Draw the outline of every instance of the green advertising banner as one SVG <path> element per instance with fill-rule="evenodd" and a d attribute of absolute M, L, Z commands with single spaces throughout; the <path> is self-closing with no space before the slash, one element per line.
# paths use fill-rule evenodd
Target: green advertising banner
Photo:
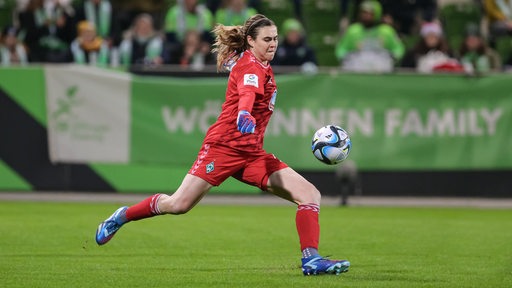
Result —
<path fill-rule="evenodd" d="M 224 98 L 225 86 L 226 79 L 197 79 L 155 78 L 135 77 L 132 83 L 132 99 L 131 162 L 165 163 L 180 164 L 191 166 L 194 161 L 206 131 L 220 113 L 220 107 Z"/>
<path fill-rule="evenodd" d="M 311 76 L 297 75 L 277 75 L 278 93 L 274 114 L 269 124 L 264 147 L 297 170 L 333 171 L 334 167 L 323 164 L 314 158 L 310 150 L 312 136 L 315 130 L 326 124 L 340 125 L 350 133 L 353 145 L 349 159 L 354 160 L 362 171 L 428 170 L 504 170 L 512 168 L 512 103 L 511 75 L 504 74 L 475 78 L 458 75 L 356 75 L 335 73 Z M 98 73 L 77 73 L 64 65 L 61 70 L 75 80 L 53 81 L 63 86 L 54 91 L 74 91 L 77 105 L 64 106 L 71 116 L 94 123 L 101 121 L 110 125 L 118 120 L 127 129 L 119 145 L 112 144 L 113 149 L 126 148 L 126 158 L 117 164 L 98 156 L 107 151 L 103 147 L 89 150 L 73 145 L 71 152 L 96 159 L 86 161 L 83 167 L 89 167 L 117 191 L 130 192 L 147 192 L 172 191 L 177 188 L 195 159 L 207 129 L 215 121 L 224 100 L 227 78 L 186 78 L 133 76 L 127 82 L 124 90 L 115 82 L 123 73 L 101 73 L 102 80 L 94 80 Z M 24 123 L 51 129 L 47 117 L 49 101 L 57 96 L 48 85 L 48 70 L 42 67 L 0 69 L 0 95 L 5 102 L 17 104 L 17 117 L 29 116 L 30 121 L 15 118 L 4 119 L 3 124 Z M 27 190 L 37 186 L 18 169 L 20 163 L 0 156 L 0 189 L 16 189 Z M 216 191 L 258 193 L 258 190 L 230 179 Z M 19 145 L 2 151 L 4 155 L 21 155 L 20 162 L 33 153 L 48 153 L 47 148 L 23 152 L 25 146 Z M 117 92 L 127 102 L 123 105 L 111 101 Z M 34 141 L 46 147 L 47 139 L 40 139 L 41 134 L 34 134 Z M 82 114 L 88 103 L 95 99 L 100 103 Z M 117 126 L 108 129 L 112 137 L 121 133 Z M 18 79 L 26 79 L 30 85 L 20 85 Z M 34 161 L 46 159 L 48 155 L 38 156 Z M 80 131 L 90 126 L 79 125 Z M 2 135 L 8 140 L 14 135 Z M 39 167 L 42 163 L 34 162 L 34 167 Z M 128 117 L 119 117 L 119 112 Z"/>
<path fill-rule="evenodd" d="M 319 170 L 333 169 L 315 159 L 310 151 L 311 138 L 315 130 L 326 124 L 335 124 L 344 128 L 350 133 L 353 145 L 350 159 L 354 160 L 362 170 L 386 170 L 409 169 L 417 170 L 496 169 L 512 168 L 512 155 L 509 151 L 512 146 L 512 92 L 509 75 L 495 75 L 483 78 L 471 78 L 458 75 L 338 75 L 301 76 L 277 76 L 278 92 L 274 114 L 267 129 L 265 148 L 296 169 Z M 197 154 L 206 131 L 219 114 L 223 101 L 227 79 L 171 79 L 135 77 L 132 83 L 131 163 L 157 163 L 190 166 Z"/>

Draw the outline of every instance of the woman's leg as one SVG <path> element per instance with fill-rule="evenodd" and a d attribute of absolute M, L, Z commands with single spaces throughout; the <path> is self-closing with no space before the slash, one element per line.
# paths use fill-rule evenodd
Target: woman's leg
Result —
<path fill-rule="evenodd" d="M 187 174 L 176 192 L 171 195 L 161 194 L 155 194 L 132 206 L 128 207 L 122 207 L 115 211 L 113 215 L 100 224 L 96 232 L 96 242 L 100 245 L 106 244 L 125 223 L 164 214 L 182 214 L 187 212 L 195 206 L 209 190 L 213 186 L 198 176 Z"/>
<path fill-rule="evenodd" d="M 149 197 L 139 203 L 127 208 L 126 213 L 126 222 L 138 220 L 158 215 L 167 214 L 184 214 L 194 207 L 210 189 L 213 186 L 201 178 L 193 175 L 187 174 L 176 192 L 170 195 L 162 194 L 156 194 Z"/>
<path fill-rule="evenodd" d="M 268 191 L 280 197 L 295 203 L 299 205 L 312 203 L 313 204 L 320 205 L 321 195 L 314 185 L 312 184 L 291 168 L 287 167 L 271 174 L 267 182 Z"/>
<path fill-rule="evenodd" d="M 293 202 L 298 205 L 296 216 L 296 225 L 303 254 L 303 258 L 318 254 L 319 232 L 319 224 L 318 220 L 321 196 L 320 192 L 316 189 L 317 188 L 290 167 L 276 171 L 269 177 L 268 184 L 268 191 L 278 196 Z"/>
<path fill-rule="evenodd" d="M 184 214 L 194 207 L 213 186 L 201 178 L 190 174 L 187 174 L 176 192 L 171 195 L 162 195 L 157 204 L 161 214 Z"/>
<path fill-rule="evenodd" d="M 298 204 L 296 215 L 296 226 L 299 237 L 302 254 L 302 268 L 304 275 L 324 273 L 337 274 L 348 271 L 350 264 L 347 260 L 331 260 L 321 257 L 318 253 L 319 238 L 320 230 L 318 218 L 319 214 L 321 195 L 314 185 L 309 182 L 294 170 L 288 167 L 277 171 L 270 175 L 267 185 L 268 191 L 278 196 Z"/>

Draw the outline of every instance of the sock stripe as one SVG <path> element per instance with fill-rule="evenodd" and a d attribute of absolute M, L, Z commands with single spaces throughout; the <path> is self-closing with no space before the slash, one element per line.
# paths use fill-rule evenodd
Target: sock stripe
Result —
<path fill-rule="evenodd" d="M 319 213 L 320 209 L 320 205 L 312 203 L 308 203 L 310 204 L 302 204 L 298 205 L 297 210 L 297 211 L 310 210 L 314 212 Z"/>
<path fill-rule="evenodd" d="M 161 214 L 161 213 L 158 207 L 158 201 L 162 194 L 157 194 L 153 196 L 150 202 L 150 210 L 153 215 L 157 215 Z"/>

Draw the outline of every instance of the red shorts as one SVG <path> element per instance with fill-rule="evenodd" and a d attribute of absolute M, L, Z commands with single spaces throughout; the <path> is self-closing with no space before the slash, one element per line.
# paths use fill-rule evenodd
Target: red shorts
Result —
<path fill-rule="evenodd" d="M 244 152 L 235 150 L 224 146 L 204 144 L 198 154 L 197 159 L 188 173 L 199 177 L 203 179 L 214 186 L 218 186 L 226 179 L 231 176 L 245 183 L 256 186 L 265 191 L 267 190 L 267 182 L 270 175 L 274 172 L 288 167 L 285 163 L 280 161 L 277 157 L 263 150 L 256 152 Z"/>

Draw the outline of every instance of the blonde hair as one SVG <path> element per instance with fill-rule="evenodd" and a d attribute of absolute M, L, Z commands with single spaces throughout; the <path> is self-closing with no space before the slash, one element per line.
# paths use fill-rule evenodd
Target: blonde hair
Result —
<path fill-rule="evenodd" d="M 275 26 L 274 22 L 261 14 L 256 14 L 246 21 L 243 26 L 225 26 L 221 24 L 217 25 L 213 30 L 215 37 L 214 47 L 212 51 L 213 53 L 217 53 L 217 70 L 220 71 L 226 70 L 230 62 L 238 60 L 240 53 L 251 48 L 247 40 L 248 35 L 253 39 L 256 39 L 260 27 L 271 26 Z"/>

